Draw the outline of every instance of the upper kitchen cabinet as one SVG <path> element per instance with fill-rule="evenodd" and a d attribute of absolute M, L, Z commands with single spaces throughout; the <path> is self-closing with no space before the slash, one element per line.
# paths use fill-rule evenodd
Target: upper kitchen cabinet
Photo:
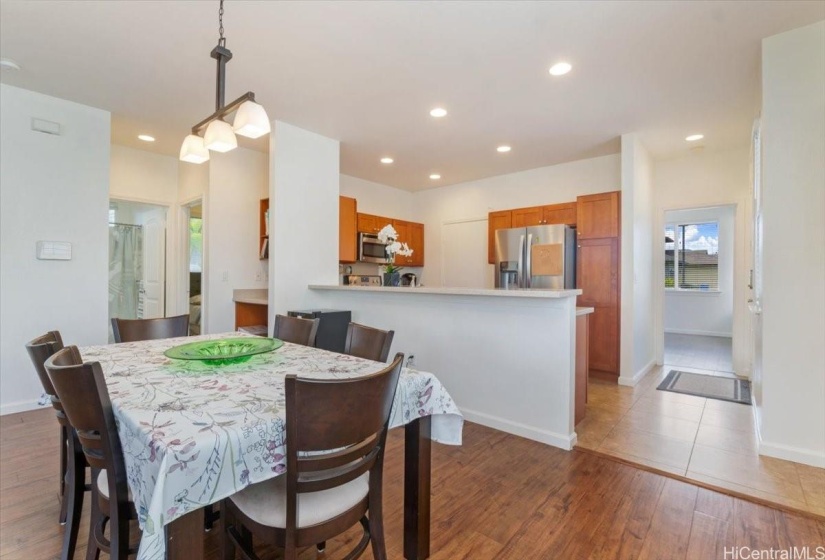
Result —
<path fill-rule="evenodd" d="M 357 202 L 354 198 L 339 196 L 339 262 L 344 263 L 351 263 L 356 262 L 358 257 L 357 242 Z"/>
<path fill-rule="evenodd" d="M 392 223 L 393 219 L 380 216 L 361 213 L 357 213 L 357 231 L 367 233 L 377 233 L 385 226 Z"/>
<path fill-rule="evenodd" d="M 556 224 L 573 225 L 577 225 L 577 205 L 574 201 L 570 203 L 566 203 L 542 206 L 543 219 L 542 224 L 552 225 Z"/>
<path fill-rule="evenodd" d="M 543 224 L 543 206 L 536 207 L 522 208 L 511 210 L 512 217 L 511 226 L 508 226 L 513 228 L 520 227 L 527 227 Z"/>
<path fill-rule="evenodd" d="M 512 210 L 506 210 L 504 211 L 490 212 L 488 216 L 488 263 L 495 264 L 495 231 L 499 229 L 505 229 L 513 227 L 512 220 Z"/>
<path fill-rule="evenodd" d="M 577 217 L 577 230 L 579 239 L 589 239 L 618 237 L 620 233 L 620 194 L 618 191 L 577 197 L 576 205 Z"/>
<path fill-rule="evenodd" d="M 424 225 L 420 223 L 410 223 L 409 228 L 410 236 L 408 244 L 413 251 L 408 263 L 411 266 L 424 266 Z"/>
<path fill-rule="evenodd" d="M 407 256 L 397 255 L 395 259 L 396 264 L 407 266 L 423 266 L 424 262 L 424 225 L 420 223 L 410 222 L 402 220 L 392 220 L 392 224 L 398 235 L 398 241 L 405 243 L 413 250 L 412 256 Z"/>

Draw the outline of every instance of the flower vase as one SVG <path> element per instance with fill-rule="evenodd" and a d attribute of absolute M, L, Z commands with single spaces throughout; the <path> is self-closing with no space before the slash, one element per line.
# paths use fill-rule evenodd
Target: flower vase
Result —
<path fill-rule="evenodd" d="M 383 273 L 383 286 L 399 286 L 401 277 L 399 272 L 394 272 L 390 273 Z"/>

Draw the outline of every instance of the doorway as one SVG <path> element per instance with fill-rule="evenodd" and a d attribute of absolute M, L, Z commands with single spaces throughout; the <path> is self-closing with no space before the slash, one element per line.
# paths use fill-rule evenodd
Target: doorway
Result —
<path fill-rule="evenodd" d="M 733 326 L 734 229 L 735 205 L 665 211 L 664 244 L 664 359 L 665 369 L 691 369 L 697 372 L 724 375 L 734 375 L 732 348 Z"/>
<path fill-rule="evenodd" d="M 166 313 L 166 234 L 167 208 L 163 206 L 126 201 L 111 200 L 109 210 L 109 341 L 114 341 L 111 326 L 111 318 L 142 319 L 163 317 Z"/>
<path fill-rule="evenodd" d="M 204 255 L 204 237 L 203 206 L 202 201 L 199 200 L 183 208 L 187 226 L 186 241 L 188 258 L 184 260 L 187 264 L 187 293 L 190 322 L 189 330 L 191 335 L 200 335 L 203 331 L 203 287 Z"/>

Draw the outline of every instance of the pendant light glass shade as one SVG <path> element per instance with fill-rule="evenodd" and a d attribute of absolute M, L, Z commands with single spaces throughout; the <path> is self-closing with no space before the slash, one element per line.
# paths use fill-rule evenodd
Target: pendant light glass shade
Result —
<path fill-rule="evenodd" d="M 207 149 L 219 152 L 227 152 L 237 148 L 237 140 L 231 126 L 227 122 L 217 119 L 209 123 L 206 129 L 203 142 Z"/>
<path fill-rule="evenodd" d="M 196 135 L 190 134 L 185 138 L 180 151 L 180 160 L 186 162 L 200 164 L 209 160 L 209 153 L 204 144 L 204 139 Z"/>
<path fill-rule="evenodd" d="M 255 139 L 271 132 L 271 127 L 269 119 L 265 110 L 261 105 L 251 101 L 245 101 L 238 109 L 235 118 L 233 127 L 236 134 Z"/>

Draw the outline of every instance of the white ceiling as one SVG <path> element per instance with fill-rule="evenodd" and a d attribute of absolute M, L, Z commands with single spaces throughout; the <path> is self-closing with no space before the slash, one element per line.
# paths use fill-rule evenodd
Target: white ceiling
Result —
<path fill-rule="evenodd" d="M 670 157 L 688 149 L 684 136 L 702 131 L 708 150 L 747 145 L 751 123 L 759 108 L 760 39 L 825 18 L 825 1 L 731 2 L 255 2 L 228 0 L 224 22 L 228 46 L 235 56 L 228 66 L 227 101 L 251 89 L 272 117 L 342 141 L 341 172 L 413 191 L 619 151 L 619 134 L 638 131 L 655 158 Z M 0 5 L 0 54 L 21 64 L 21 72 L 1 71 L 3 82 L 112 111 L 114 142 L 175 155 L 188 129 L 214 110 L 214 62 L 208 55 L 217 40 L 217 1 L 136 1 L 132 2 L 2 1 Z M 552 78 L 546 69 L 560 59 L 575 65 L 568 76 Z M 450 115 L 437 121 L 427 114 L 435 105 L 447 108 Z M 144 132 L 159 139 L 152 146 L 134 138 Z M 507 143 L 514 148 L 509 154 L 497 154 L 495 146 Z M 246 145 L 267 150 L 266 138 Z M 396 159 L 389 167 L 378 162 L 385 154 Z M 436 184 L 427 177 L 435 171 L 444 178 Z"/>

